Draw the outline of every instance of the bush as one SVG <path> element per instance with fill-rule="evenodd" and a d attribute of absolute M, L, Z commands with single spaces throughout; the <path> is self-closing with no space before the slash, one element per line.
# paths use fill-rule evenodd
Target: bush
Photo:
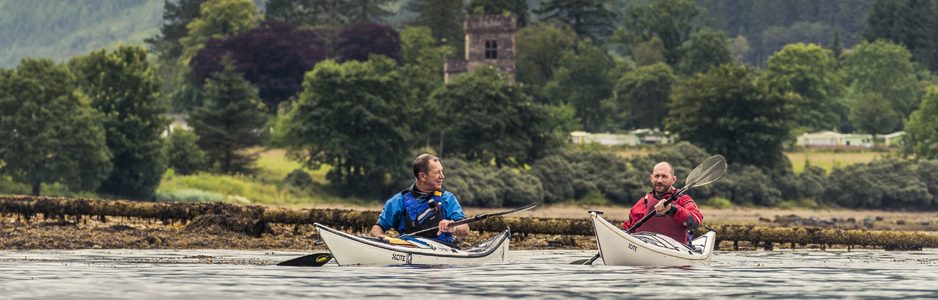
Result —
<path fill-rule="evenodd" d="M 204 152 L 196 144 L 198 137 L 192 132 L 176 126 L 165 139 L 169 140 L 164 144 L 164 150 L 170 167 L 177 173 L 181 175 L 193 174 L 206 168 L 207 160 Z"/>
<path fill-rule="evenodd" d="M 290 186 L 295 187 L 302 189 L 307 189 L 313 186 L 313 181 L 311 176 L 307 172 L 302 169 L 295 169 L 287 175 L 284 179 L 285 183 Z"/>
<path fill-rule="evenodd" d="M 917 165 L 911 161 L 888 158 L 864 164 L 855 164 L 842 169 L 837 169 L 832 172 L 829 178 L 830 183 L 823 193 L 824 198 L 839 206 L 850 207 L 897 209 L 904 208 L 920 208 L 933 206 L 934 195 L 929 191 L 929 187 L 922 179 L 931 180 L 933 175 L 919 176 L 919 170 L 934 171 L 934 166 L 930 164 Z"/>
<path fill-rule="evenodd" d="M 773 206 L 781 200 L 781 192 L 776 188 L 771 178 L 755 166 L 731 166 L 724 177 L 713 184 L 713 190 L 718 195 L 728 199 L 735 204 L 751 204 L 767 206 Z"/>

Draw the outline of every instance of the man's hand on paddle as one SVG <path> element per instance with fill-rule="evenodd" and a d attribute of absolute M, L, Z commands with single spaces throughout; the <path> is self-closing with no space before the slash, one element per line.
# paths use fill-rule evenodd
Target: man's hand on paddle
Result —
<path fill-rule="evenodd" d="M 454 221 L 450 220 L 443 220 L 439 222 L 439 227 L 437 235 L 441 235 L 444 232 L 453 232 L 453 228 L 448 228 L 448 226 Z"/>
<path fill-rule="evenodd" d="M 656 214 L 660 216 L 662 216 L 666 214 L 671 208 L 672 207 L 670 203 L 666 205 L 663 205 L 665 201 L 659 201 L 655 206 Z"/>

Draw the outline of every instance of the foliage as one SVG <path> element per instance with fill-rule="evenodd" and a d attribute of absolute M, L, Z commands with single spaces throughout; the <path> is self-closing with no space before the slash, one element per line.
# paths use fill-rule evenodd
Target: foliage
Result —
<path fill-rule="evenodd" d="M 915 73 L 915 66 L 911 59 L 911 55 L 903 46 L 880 40 L 872 43 L 861 43 L 845 54 L 843 63 L 846 74 L 846 84 L 849 88 L 847 101 L 852 115 L 858 109 L 864 109 L 870 99 L 879 99 L 886 102 L 878 104 L 877 108 L 886 109 L 880 112 L 887 114 L 892 114 L 900 120 L 907 116 L 918 107 L 920 91 Z M 875 133 L 890 132 L 901 127 L 901 123 L 890 128 L 870 126 L 865 126 L 866 132 Z"/>
<path fill-rule="evenodd" d="M 860 40 L 864 29 L 867 25 L 863 16 L 868 15 L 875 0 L 829 0 L 825 1 L 805 0 L 771 1 L 757 0 L 697 0 L 698 4 L 707 10 L 709 26 L 725 32 L 730 36 L 742 36 L 749 42 L 749 49 L 746 53 L 744 61 L 752 65 L 762 66 L 770 55 L 788 44 L 801 42 L 819 44 L 832 49 L 835 42 L 840 41 L 845 48 L 851 48 Z"/>
<path fill-rule="evenodd" d="M 224 173 L 246 172 L 248 167 L 256 157 L 242 152 L 244 149 L 264 143 L 267 131 L 265 127 L 267 120 L 265 113 L 265 108 L 258 98 L 257 90 L 238 74 L 233 69 L 230 63 L 226 63 L 225 70 L 217 73 L 205 82 L 205 103 L 191 114 L 189 121 L 195 133 L 199 136 L 198 143 L 199 147 L 207 153 L 210 161 L 213 165 L 217 165 L 218 170 Z"/>
<path fill-rule="evenodd" d="M 299 168 L 300 169 L 295 169 L 286 176 L 283 180 L 287 185 L 303 189 L 311 188 L 314 184 L 311 176 L 303 169 Z"/>
<path fill-rule="evenodd" d="M 669 66 L 663 63 L 659 63 L 651 65 L 644 66 L 623 74 L 616 85 L 613 98 L 615 105 L 614 111 L 618 114 L 617 119 L 622 122 L 613 127 L 617 129 L 640 128 L 656 128 L 663 129 L 663 119 L 667 114 L 672 88 L 677 83 L 677 78 Z"/>
<path fill-rule="evenodd" d="M 366 23 L 359 23 L 343 30 L 339 36 L 339 42 L 337 46 L 337 60 L 342 61 L 353 60 L 364 61 L 368 60 L 369 55 L 383 55 L 393 59 L 399 63 L 401 60 L 401 45 L 399 33 L 389 26 Z"/>
<path fill-rule="evenodd" d="M 455 78 L 432 94 L 431 98 L 439 101 L 440 113 L 445 116 L 444 135 L 445 154 L 460 156 L 471 162 L 493 162 L 498 166 L 516 166 L 533 161 L 541 157 L 552 146 L 558 145 L 553 140 L 564 137 L 546 133 L 554 133 L 554 123 L 545 107 L 535 103 L 521 91 L 517 85 L 508 80 L 507 75 L 496 70 L 492 67 L 481 67 Z"/>
<path fill-rule="evenodd" d="M 725 176 L 711 185 L 710 188 L 717 196 L 728 199 L 735 204 L 752 204 L 764 206 L 775 206 L 781 199 L 781 193 L 775 186 L 771 177 L 755 166 L 749 165 L 733 165 L 731 164 Z"/>
<path fill-rule="evenodd" d="M 89 190 L 97 188 L 101 181 L 107 178 L 111 168 L 111 155 L 107 147 L 101 114 L 91 108 L 88 98 L 76 90 L 75 76 L 64 66 L 55 64 L 48 60 L 24 59 L 16 69 L 8 71 L 0 69 L 0 140 L 4 141 L 0 147 L 0 171 L 8 175 L 15 181 L 31 185 L 33 195 L 39 195 L 42 183 L 62 182 L 73 190 Z"/>
<path fill-rule="evenodd" d="M 848 207 L 884 209 L 913 208 L 923 208 L 935 206 L 934 195 L 930 193 L 938 183 L 933 181 L 927 183 L 922 181 L 923 177 L 919 173 L 915 164 L 910 161 L 886 158 L 866 164 L 851 165 L 843 169 L 834 170 L 829 177 L 828 185 L 823 194 L 823 199 L 837 205 Z M 928 165 L 930 171 L 935 171 L 934 165 Z M 933 180 L 934 175 L 926 177 Z"/>
<path fill-rule="evenodd" d="M 103 114 L 103 123 L 108 148 L 113 156 L 111 173 L 98 189 L 98 193 L 127 197 L 131 199 L 151 199 L 167 166 L 162 153 L 162 140 L 160 135 L 168 122 L 163 116 L 166 110 L 157 99 L 157 84 L 151 67 L 147 60 L 147 51 L 139 47 L 122 47 L 110 52 L 100 50 L 83 57 L 75 58 L 71 61 L 71 66 L 78 79 L 79 86 L 91 99 L 91 106 Z"/>
<path fill-rule="evenodd" d="M 462 56 L 463 54 L 465 35 L 463 28 L 463 23 L 465 16 L 463 4 L 463 0 L 409 0 L 404 7 L 406 10 L 418 15 L 416 19 L 411 25 L 422 26 L 430 29 L 435 39 L 455 50 L 457 56 Z"/>
<path fill-rule="evenodd" d="M 351 1 L 329 0 L 266 0 L 266 7 L 265 12 L 267 20 L 272 20 L 291 23 L 300 26 L 315 26 L 319 25 L 336 26 L 360 23 L 380 23 L 392 14 L 388 7 L 394 0 L 363 0 Z"/>
<path fill-rule="evenodd" d="M 538 91 L 553 78 L 555 73 L 560 66 L 564 53 L 573 49 L 577 36 L 568 25 L 562 23 L 546 22 L 539 22 L 520 30 L 516 34 L 516 52 L 517 81 Z"/>
<path fill-rule="evenodd" d="M 168 134 L 164 143 L 164 155 L 167 159 L 169 167 L 173 169 L 175 173 L 182 175 L 188 175 L 206 169 L 207 159 L 204 152 L 197 146 L 198 137 L 193 132 L 175 126 Z"/>
<path fill-rule="evenodd" d="M 186 35 L 179 40 L 184 50 L 180 58 L 184 64 L 188 64 L 190 59 L 212 38 L 221 38 L 253 29 L 260 23 L 260 19 L 251 0 L 208 0 L 200 5 L 200 15 L 186 25 L 188 31 Z"/>
<path fill-rule="evenodd" d="M 523 27 L 527 26 L 529 22 L 528 17 L 528 0 L 470 0 L 467 6 L 467 13 L 472 14 L 487 14 L 491 15 L 508 14 L 516 18 L 518 27 Z"/>
<path fill-rule="evenodd" d="M 774 54 L 768 59 L 767 68 L 763 75 L 765 79 L 782 89 L 784 93 L 791 93 L 795 94 L 796 125 L 811 130 L 829 130 L 839 125 L 838 106 L 843 106 L 836 99 L 842 95 L 843 89 L 842 77 L 837 68 L 837 62 L 831 51 L 814 44 L 805 44 L 799 43 L 789 45 Z"/>
<path fill-rule="evenodd" d="M 690 40 L 692 33 L 697 32 L 697 20 L 705 11 L 691 0 L 666 0 L 652 2 L 630 7 L 626 12 L 624 26 L 616 33 L 617 39 L 631 46 L 651 40 L 656 37 L 661 41 L 663 48 L 663 53 L 667 63 L 672 66 L 677 64 L 683 55 L 681 47 L 686 41 Z"/>
<path fill-rule="evenodd" d="M 753 70 L 745 66 L 723 65 L 682 82 L 675 88 L 669 114 L 665 121 L 666 129 L 678 134 L 681 140 L 685 140 L 702 147 L 709 152 L 723 154 L 730 164 L 754 165 L 769 169 L 776 168 L 782 165 L 784 158 L 781 152 L 782 146 L 792 125 L 793 116 L 788 105 L 789 99 L 770 90 L 765 83 L 756 80 Z"/>
<path fill-rule="evenodd" d="M 788 200 L 807 199 L 819 199 L 824 190 L 826 182 L 827 181 L 824 169 L 816 166 L 806 166 L 802 172 L 797 175 L 789 173 L 779 177 L 776 181 L 776 186 L 781 193 L 781 197 Z"/>
<path fill-rule="evenodd" d="M 576 108 L 576 115 L 585 130 L 594 132 L 606 129 L 609 112 L 600 105 L 602 101 L 611 97 L 614 84 L 613 73 L 615 63 L 604 48 L 594 45 L 588 41 L 579 43 L 574 51 L 566 51 L 553 78 L 545 87 L 545 93 L 552 103 L 568 103 Z"/>
<path fill-rule="evenodd" d="M 938 52 L 938 38 L 935 29 L 938 24 L 935 22 L 938 12 L 935 1 L 925 0 L 883 1 L 877 0 L 872 6 L 866 19 L 867 27 L 863 34 L 864 38 L 868 41 L 874 41 L 879 39 L 888 40 L 902 45 L 911 52 L 912 56 L 915 60 L 933 71 L 938 71 L 938 61 L 935 57 Z"/>
<path fill-rule="evenodd" d="M 919 109 L 912 113 L 905 125 L 905 131 L 908 136 L 908 141 L 913 154 L 918 158 L 927 159 L 938 159 L 938 118 L 934 118 L 938 113 L 938 87 L 932 86 L 927 89 L 920 105 Z"/>
<path fill-rule="evenodd" d="M 330 60 L 323 61 L 306 75 L 303 92 L 288 114 L 280 121 L 276 130 L 278 142 L 293 150 L 300 150 L 304 154 L 301 158 L 307 166 L 316 169 L 324 163 L 333 167 L 327 175 L 332 185 L 345 194 L 381 195 L 390 191 L 391 183 L 386 177 L 405 173 L 404 167 L 407 160 L 410 123 L 419 121 L 419 117 L 409 121 L 410 116 L 401 113 L 400 100 L 404 94 L 401 77 L 394 69 L 394 61 L 378 56 L 366 62 L 350 61 L 340 64 Z"/>
<path fill-rule="evenodd" d="M 188 31 L 187 27 L 190 22 L 200 16 L 200 10 L 201 4 L 207 0 L 180 0 L 176 1 L 164 0 L 164 4 L 162 18 L 162 23 L 159 34 L 145 40 L 150 46 L 153 54 L 155 54 L 165 63 L 174 61 L 182 55 L 182 47 L 180 40 L 187 35 Z"/>
<path fill-rule="evenodd" d="M 214 73 L 224 70 L 223 61 L 227 58 L 233 62 L 237 71 L 258 88 L 259 95 L 271 112 L 275 111 L 280 103 L 298 94 L 302 89 L 302 82 L 305 72 L 313 68 L 315 64 L 326 58 L 327 52 L 318 42 L 318 36 L 312 31 L 299 29 L 289 23 L 273 22 L 268 21 L 251 30 L 221 39 L 212 39 L 192 58 L 190 65 L 199 86 Z"/>
<path fill-rule="evenodd" d="M 642 176 L 628 165 L 627 161 L 607 153 L 592 151 L 567 151 L 543 158 L 532 165 L 531 173 L 541 181 L 544 191 L 544 203 L 554 203 L 572 199 L 581 199 L 595 193 L 599 193 L 611 201 L 621 204 L 630 204 L 648 189 L 647 177 Z"/>
<path fill-rule="evenodd" d="M 689 40 L 680 47 L 681 56 L 676 65 L 678 70 L 683 74 L 687 75 L 691 75 L 705 71 L 712 67 L 732 62 L 731 52 L 729 46 L 729 39 L 725 33 L 704 27 L 691 34 Z"/>
<path fill-rule="evenodd" d="M 848 94 L 852 103 L 849 113 L 849 118 L 852 123 L 859 131 L 875 135 L 885 133 L 890 133 L 902 128 L 902 118 L 890 103 L 887 102 L 890 100 L 875 92 L 858 92 L 852 89 Z"/>
<path fill-rule="evenodd" d="M 599 0 L 548 0 L 541 4 L 540 8 L 534 12 L 540 16 L 542 20 L 560 20 L 570 25 L 573 30 L 578 36 L 589 37 L 595 42 L 600 43 L 606 40 L 614 28 L 613 23 L 617 15 L 608 6 L 607 1 Z"/>

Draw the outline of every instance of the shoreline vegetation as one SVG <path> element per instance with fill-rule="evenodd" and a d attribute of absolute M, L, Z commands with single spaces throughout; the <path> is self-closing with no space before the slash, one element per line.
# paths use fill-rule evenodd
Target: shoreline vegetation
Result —
<path fill-rule="evenodd" d="M 16 250 L 33 249 L 235 249 L 308 251 L 325 249 L 318 238 L 313 222 L 319 222 L 350 232 L 363 234 L 376 218 L 380 207 L 370 206 L 294 209 L 214 203 L 173 203 L 0 195 L 0 249 Z M 938 212 L 887 212 L 883 211 L 746 208 L 722 209 L 703 207 L 705 225 L 717 231 L 721 250 L 852 249 L 914 250 L 938 247 Z M 507 227 L 513 228 L 512 249 L 596 249 L 586 215 L 587 207 L 572 205 L 551 205 L 520 213 L 510 217 L 490 219 L 472 224 L 473 233 L 462 242 L 468 245 L 486 238 Z M 590 208 L 604 211 L 607 218 L 620 223 L 628 211 L 626 207 L 602 206 Z M 465 208 L 468 216 L 487 213 L 498 209 Z"/>

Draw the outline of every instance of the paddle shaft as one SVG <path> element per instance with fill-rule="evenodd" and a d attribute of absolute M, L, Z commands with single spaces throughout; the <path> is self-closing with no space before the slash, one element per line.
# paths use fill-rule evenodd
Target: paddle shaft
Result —
<path fill-rule="evenodd" d="M 457 221 L 451 223 L 446 227 L 451 227 L 469 223 L 479 221 L 485 219 L 489 217 L 502 215 L 521 211 L 533 208 L 537 204 L 530 204 L 530 205 L 515 209 L 507 211 L 495 213 L 479 215 Z M 435 230 L 438 230 L 438 228 L 428 228 L 410 233 L 406 235 L 414 236 L 423 233 Z"/>

